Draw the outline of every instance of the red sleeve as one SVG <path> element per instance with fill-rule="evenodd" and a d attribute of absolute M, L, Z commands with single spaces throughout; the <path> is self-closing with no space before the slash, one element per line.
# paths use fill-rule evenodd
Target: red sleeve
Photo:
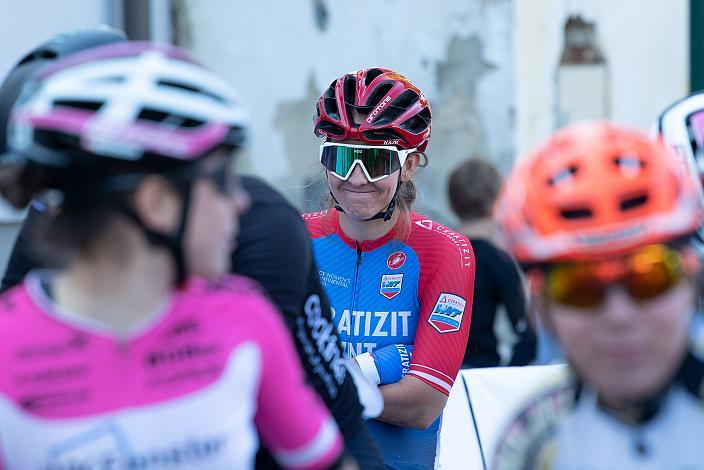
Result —
<path fill-rule="evenodd" d="M 436 227 L 432 234 L 434 242 L 424 249 L 424 259 L 421 259 L 421 272 L 419 284 L 420 315 L 409 374 L 413 375 L 440 391 L 448 395 L 460 368 L 467 344 L 471 321 L 475 268 L 475 259 L 470 243 L 466 238 L 443 227 Z"/>
<path fill-rule="evenodd" d="M 267 308 L 265 312 L 250 312 L 262 319 L 262 332 L 259 342 L 262 351 L 261 364 L 261 377 L 255 423 L 263 442 L 280 464 L 286 468 L 327 468 L 339 458 L 343 447 L 342 438 L 334 420 L 322 402 L 312 389 L 304 383 L 303 370 L 291 339 L 278 314 Z"/>

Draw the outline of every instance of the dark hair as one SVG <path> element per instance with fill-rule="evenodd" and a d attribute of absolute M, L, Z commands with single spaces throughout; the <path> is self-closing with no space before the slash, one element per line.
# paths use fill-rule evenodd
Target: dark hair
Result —
<path fill-rule="evenodd" d="M 32 235 L 44 256 L 64 262 L 76 254 L 89 252 L 95 240 L 101 238 L 116 215 L 122 214 L 121 205 L 130 205 L 130 197 L 141 178 L 149 174 L 163 174 L 176 189 L 185 184 L 186 180 L 175 180 L 169 177 L 169 172 L 182 171 L 190 164 L 175 162 L 171 159 L 131 162 L 86 155 L 85 165 L 66 168 L 50 168 L 36 163 L 30 160 L 14 162 L 0 166 L 0 194 L 11 204 L 18 209 L 26 207 L 34 198 L 47 196 L 46 199 L 58 199 L 53 203 L 45 204 L 45 212 Z M 107 190 L 105 184 L 108 176 L 127 177 L 126 184 L 123 189 Z"/>
<path fill-rule="evenodd" d="M 477 157 L 473 157 L 460 164 L 450 175 L 448 187 L 448 194 L 451 207 L 454 213 L 462 220 L 471 220 L 491 216 L 493 205 L 498 195 L 501 184 L 501 177 L 495 166 L 487 160 Z"/>
<path fill-rule="evenodd" d="M 41 256 L 54 260 L 60 264 L 65 262 L 78 252 L 88 250 L 91 244 L 107 227 L 116 210 L 114 205 L 108 199 L 106 194 L 91 190 L 91 185 L 79 186 L 86 189 L 63 194 L 57 190 L 56 196 L 65 199 L 57 201 L 61 207 L 46 207 L 30 235 Z M 50 174 L 47 168 L 29 162 L 23 165 L 6 166 L 0 169 L 0 194 L 16 208 L 26 207 L 36 196 L 51 190 Z"/>

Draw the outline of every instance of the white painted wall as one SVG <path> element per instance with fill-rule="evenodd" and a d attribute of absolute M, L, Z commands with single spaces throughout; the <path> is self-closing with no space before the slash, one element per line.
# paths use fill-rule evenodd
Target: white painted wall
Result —
<path fill-rule="evenodd" d="M 587 21 L 596 22 L 601 48 L 608 63 L 611 119 L 646 131 L 651 122 L 665 106 L 689 92 L 689 21 L 688 0 L 515 0 L 514 23 L 516 130 L 516 149 L 521 154 L 533 148 L 547 138 L 555 129 L 556 72 L 563 44 L 563 30 L 565 21 L 570 14 L 581 14 Z"/>
<path fill-rule="evenodd" d="M 386 66 L 406 75 L 424 91 L 430 100 L 434 116 L 433 135 L 428 151 L 431 164 L 418 179 L 426 210 L 443 218 L 449 218 L 445 197 L 445 181 L 451 169 L 462 159 L 475 152 L 480 152 L 508 166 L 513 154 L 512 123 L 512 49 L 511 32 L 512 0 L 459 0 L 436 2 L 421 0 L 361 0 L 353 1 L 321 0 L 329 15 L 325 30 L 316 27 L 313 0 L 253 2 L 210 0 L 178 2 L 184 9 L 186 46 L 197 57 L 229 79 L 245 98 L 252 110 L 252 142 L 249 161 L 250 170 L 271 180 L 302 209 L 302 186 L 306 178 L 320 173 L 317 157 L 319 141 L 312 134 L 312 116 L 317 98 L 334 79 L 346 72 L 370 66 Z"/>
<path fill-rule="evenodd" d="M 0 77 L 4 77 L 14 63 L 30 50 L 54 35 L 72 30 L 94 26 L 109 21 L 107 2 L 100 0 L 63 0 L 57 1 L 35 0 L 1 0 L 0 4 L 4 6 L 3 13 L 0 17 L 0 33 L 3 45 L 0 49 Z"/>
<path fill-rule="evenodd" d="M 111 0 L 63 0 L 57 1 L 35 0 L 0 0 L 4 12 L 0 17 L 0 37 L 3 45 L 0 49 L 0 80 L 2 80 L 14 64 L 31 49 L 57 34 L 110 22 L 111 18 Z M 16 211 L 0 198 L 0 274 L 4 273 L 4 268 L 24 212 Z"/>

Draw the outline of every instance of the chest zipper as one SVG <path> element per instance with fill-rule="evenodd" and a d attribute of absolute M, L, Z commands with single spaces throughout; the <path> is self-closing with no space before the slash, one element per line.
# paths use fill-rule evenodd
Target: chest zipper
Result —
<path fill-rule="evenodd" d="M 357 294 L 356 296 L 358 282 L 359 278 L 359 272 L 361 263 L 362 255 L 362 251 L 361 247 L 357 244 L 357 255 L 354 274 L 352 295 L 351 304 L 352 311 L 354 311 L 356 306 Z"/>

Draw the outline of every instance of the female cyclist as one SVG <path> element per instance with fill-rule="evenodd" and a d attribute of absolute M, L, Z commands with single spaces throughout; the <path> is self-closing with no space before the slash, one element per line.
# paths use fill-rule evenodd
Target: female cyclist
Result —
<path fill-rule="evenodd" d="M 232 151 L 243 143 L 246 116 L 237 96 L 225 83 L 176 48 L 124 41 L 75 54 L 38 70 L 14 107 L 8 134 L 11 148 L 0 169 L 0 192 L 19 208 L 43 192 L 48 203 L 61 203 L 42 230 L 44 240 L 56 252 L 66 254 L 65 269 L 30 273 L 21 285 L 0 296 L 0 468 L 174 468 L 244 468 L 252 466 L 258 433 L 280 463 L 287 467 L 326 467 L 339 462 L 343 445 L 335 423 L 313 392 L 303 383 L 301 367 L 285 326 L 261 293 L 242 277 L 224 277 L 238 227 L 236 216 L 246 210 L 249 201 L 230 172 Z"/>
<path fill-rule="evenodd" d="M 381 453 L 364 425 L 361 406 L 355 385 L 364 383 L 348 374 L 341 346 L 335 334 L 319 334 L 332 320 L 328 302 L 318 275 L 307 230 L 299 212 L 269 185 L 254 177 L 240 175 L 238 180 L 251 202 L 248 211 L 239 218 L 239 231 L 236 248 L 231 257 L 231 272 L 257 281 L 281 313 L 297 348 L 307 381 L 327 405 L 343 436 L 347 452 L 365 469 L 383 468 Z M 0 86 L 0 154 L 7 151 L 4 138 L 6 125 L 12 107 L 24 83 L 38 70 L 63 57 L 104 44 L 127 41 L 122 31 L 100 26 L 54 36 L 27 53 L 7 75 Z M 41 253 L 40 244 L 33 235 L 37 227 L 42 225 L 46 212 L 39 204 L 31 204 L 14 244 L 0 288 L 2 292 L 22 282 L 30 270 L 41 268 L 59 268 L 58 260 Z M 358 395 L 363 399 L 365 413 L 380 412 L 383 405 L 380 392 L 368 384 Z M 278 468 L 275 459 L 262 447 L 255 460 L 255 468 Z M 271 220 L 276 220 L 279 230 L 271 231 Z"/>
<path fill-rule="evenodd" d="M 344 75 L 333 82 L 318 101 L 314 122 L 314 134 L 326 138 L 320 149 L 320 160 L 325 169 L 333 203 L 330 210 L 305 215 L 323 283 L 333 309 L 333 316 L 347 355 L 355 358 L 366 376 L 381 386 L 386 407 L 378 420 L 368 422 L 370 429 L 382 448 L 387 466 L 395 468 L 430 468 L 434 464 L 440 415 L 461 364 L 468 337 L 472 307 L 474 256 L 467 238 L 411 211 L 416 192 L 411 179 L 419 166 L 430 135 L 431 115 L 427 100 L 421 91 L 403 76 L 386 69 L 374 68 Z"/>
<path fill-rule="evenodd" d="M 520 163 L 507 180 L 497 207 L 509 250 L 526 268 L 543 320 L 563 347 L 573 375 L 529 404 L 508 428 L 495 456 L 494 468 L 507 468 L 700 468 L 704 459 L 701 436 L 704 431 L 704 406 L 702 402 L 704 367 L 689 351 L 687 330 L 696 297 L 695 276 L 701 264 L 688 241 L 702 220 L 701 188 L 697 180 L 688 176 L 686 165 L 663 146 L 641 134 L 606 123 L 588 123 L 559 131 L 540 149 Z"/>

